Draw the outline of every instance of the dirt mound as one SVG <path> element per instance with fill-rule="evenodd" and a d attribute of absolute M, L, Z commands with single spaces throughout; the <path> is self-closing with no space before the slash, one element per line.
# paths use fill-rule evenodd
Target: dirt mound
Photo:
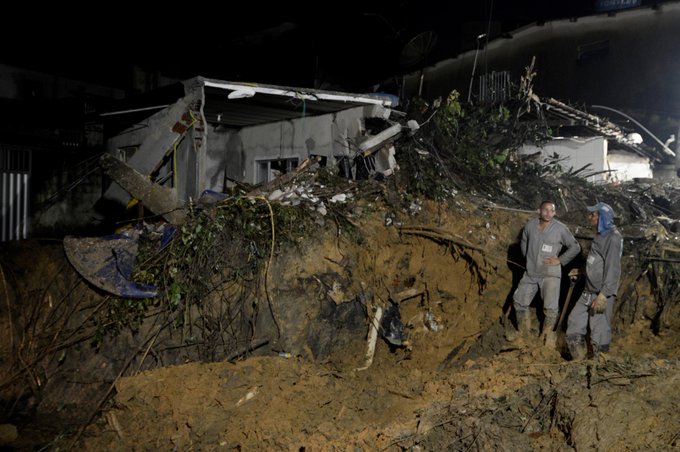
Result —
<path fill-rule="evenodd" d="M 422 128 L 394 143 L 400 168 L 397 172 L 363 174 L 365 181 L 346 180 L 318 161 L 248 193 L 238 188 L 219 201 L 194 203 L 170 241 L 163 225 L 139 224 L 132 235 L 140 240 L 134 273 L 120 276 L 158 288 L 158 297 L 120 298 L 87 285 L 66 260 L 61 244 L 27 243 L 4 245 L 0 259 L 4 303 L 0 303 L 0 321 L 8 347 L 0 347 L 0 444 L 20 449 L 248 449 L 475 450 L 666 449 L 677 446 L 678 366 L 677 362 L 680 263 L 677 186 L 646 183 L 592 186 L 553 159 L 544 164 L 515 152 L 524 142 L 541 143 L 551 134 L 531 88 L 533 69 L 528 67 L 517 95 L 502 105 L 461 103 L 456 92 L 433 107 L 414 99 L 409 108 Z M 538 327 L 531 342 L 511 345 L 504 338 L 513 323 L 509 299 L 524 269 L 517 243 L 521 228 L 545 198 L 553 198 L 560 215 L 587 251 L 592 234 L 582 213 L 585 206 L 607 200 L 618 214 L 624 241 L 621 285 L 612 321 L 614 340 L 606 361 L 574 363 L 540 344 Z"/>
<path fill-rule="evenodd" d="M 457 371 L 439 372 L 421 366 L 381 346 L 374 367 L 363 372 L 278 357 L 259 357 L 236 363 L 187 364 L 144 373 L 117 381 L 115 402 L 85 434 L 83 445 L 86 450 L 166 449 L 313 450 L 350 447 L 365 450 L 401 450 L 419 447 L 423 450 L 560 450 L 593 448 L 611 450 L 665 449 L 674 447 L 680 423 L 673 414 L 679 400 L 678 359 L 637 358 L 616 353 L 605 362 L 572 363 L 563 361 L 556 352 L 539 349 L 516 350 L 489 358 L 466 361 Z"/>
<path fill-rule="evenodd" d="M 407 223 L 386 225 L 384 208 L 360 202 L 363 213 L 351 219 L 362 232 L 361 239 L 325 232 L 275 257 L 269 270 L 272 315 L 257 322 L 255 339 L 270 331 L 266 344 L 240 354 L 238 362 L 194 362 L 191 343 L 175 342 L 154 327 L 104 340 L 97 354 L 80 334 L 65 352 L 33 356 L 41 383 L 30 403 L 34 421 L 20 423 L 15 448 L 32 448 L 35 444 L 90 449 L 320 449 L 356 447 L 366 450 L 441 449 L 490 450 L 564 450 L 594 447 L 610 449 L 675 448 L 678 424 L 673 414 L 678 402 L 677 336 L 664 327 L 656 336 L 642 310 L 637 310 L 632 322 L 619 323 L 608 362 L 566 362 L 557 350 L 545 350 L 538 342 L 519 347 L 507 343 L 502 336 L 511 323 L 504 308 L 521 269 L 512 249 L 521 227 L 532 213 L 481 206 L 460 197 L 451 207 L 425 201 Z M 51 321 L 35 319 L 50 337 L 64 329 L 54 313 L 88 324 L 93 312 L 111 301 L 79 282 L 55 247 L 35 246 L 21 257 L 49 255 L 48 264 L 61 271 L 60 286 L 48 285 L 52 299 L 80 300 L 80 308 L 52 311 Z M 390 304 L 390 299 L 398 304 L 406 338 L 405 347 L 379 340 L 372 364 L 366 369 L 366 339 L 374 306 Z M 629 271 L 623 284 L 634 289 L 622 295 L 622 306 L 643 306 L 645 297 L 653 299 L 649 282 Z M 43 274 L 28 272 L 22 276 L 32 279 L 36 292 L 45 290 Z M 60 419 L 57 429 L 45 430 L 39 419 Z M 50 306 L 50 296 L 42 297 L 42 306 Z"/>

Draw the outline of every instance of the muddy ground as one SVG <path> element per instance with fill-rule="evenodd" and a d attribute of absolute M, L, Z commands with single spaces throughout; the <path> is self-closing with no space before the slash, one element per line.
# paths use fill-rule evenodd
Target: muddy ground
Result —
<path fill-rule="evenodd" d="M 0 430 L 1 444 L 21 450 L 368 450 L 667 450 L 680 447 L 680 367 L 676 313 L 669 316 L 655 335 L 649 310 L 642 309 L 654 299 L 649 282 L 641 274 L 637 257 L 624 251 L 623 303 L 641 307 L 624 322 L 616 321 L 614 341 L 605 361 L 568 362 L 562 350 L 543 347 L 537 334 L 532 342 L 512 345 L 502 337 L 513 321 L 507 310 L 509 297 L 523 269 L 515 247 L 521 227 L 535 213 L 510 209 L 459 194 L 447 205 L 424 200 L 399 218 L 387 220 L 384 207 L 368 201 L 358 201 L 352 220 L 362 232 L 361 240 L 342 233 L 330 219 L 320 225 L 318 234 L 271 259 L 268 294 L 273 318 L 260 321 L 254 339 L 266 338 L 266 344 L 229 360 L 195 360 L 187 346 L 170 349 L 148 313 L 148 327 L 105 340 L 98 350 L 91 346 L 92 331 L 62 329 L 46 338 L 34 330 L 53 328 L 64 305 L 72 305 L 69 316 L 84 325 L 111 300 L 82 281 L 66 261 L 59 243 L 29 242 L 3 248 L 3 328 L 2 380 L 4 420 Z M 400 347 L 379 338 L 373 361 L 366 370 L 366 339 L 375 306 L 389 307 L 389 299 L 398 301 L 407 341 Z M 560 217 L 578 236 L 585 251 L 589 247 L 583 214 L 573 211 Z"/>

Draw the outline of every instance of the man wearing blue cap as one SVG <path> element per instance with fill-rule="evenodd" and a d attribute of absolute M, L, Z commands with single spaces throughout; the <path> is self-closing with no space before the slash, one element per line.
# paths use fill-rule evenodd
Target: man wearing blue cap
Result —
<path fill-rule="evenodd" d="M 587 353 L 585 337 L 589 325 L 591 332 L 591 341 L 595 358 L 604 352 L 608 352 L 611 339 L 611 318 L 621 275 L 621 260 L 623 244 L 623 240 L 614 223 L 614 211 L 608 204 L 600 202 L 587 208 L 590 213 L 589 222 L 597 232 L 592 242 L 585 269 L 586 279 L 584 291 L 569 315 L 566 336 L 566 341 L 571 355 L 574 360 L 580 360 L 585 358 Z"/>
<path fill-rule="evenodd" d="M 566 226 L 562 223 L 554 219 L 555 213 L 555 204 L 550 200 L 545 200 L 540 205 L 538 218 L 531 219 L 523 229 L 521 239 L 521 250 L 526 259 L 526 270 L 513 295 L 513 304 L 517 318 L 518 332 L 511 331 L 505 336 L 508 340 L 513 341 L 521 337 L 525 339 L 530 336 L 532 315 L 529 306 L 538 291 L 543 299 L 543 309 L 545 316 L 543 327 L 543 341 L 550 349 L 555 346 L 556 336 L 553 330 L 557 319 L 562 267 L 570 262 L 580 251 L 580 246 Z"/>

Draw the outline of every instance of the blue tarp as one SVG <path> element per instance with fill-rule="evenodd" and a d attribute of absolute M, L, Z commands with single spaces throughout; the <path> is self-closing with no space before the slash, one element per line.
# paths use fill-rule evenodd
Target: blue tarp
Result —
<path fill-rule="evenodd" d="M 80 275 L 95 286 L 107 292 L 121 297 L 137 299 L 155 297 L 158 289 L 152 285 L 137 283 L 131 280 L 132 271 L 137 253 L 139 234 L 126 235 L 122 234 L 115 234 L 110 236 L 85 238 L 65 237 L 64 242 L 64 248 L 68 259 Z M 163 234 L 167 245 L 170 239 Z M 174 232 L 173 227 L 172 232 L 168 232 L 170 238 Z"/>
<path fill-rule="evenodd" d="M 84 238 L 66 237 L 63 242 L 66 255 L 69 261 L 80 275 L 92 284 L 102 290 L 120 297 L 140 299 L 154 297 L 159 293 L 157 287 L 153 285 L 138 283 L 131 280 L 133 268 L 137 254 L 139 237 L 143 236 L 159 242 L 158 248 L 162 250 L 169 244 L 177 230 L 173 225 L 165 224 L 156 227 L 145 224 L 122 234 L 116 234 L 100 237 L 90 237 Z M 219 202 L 228 198 L 228 195 L 210 190 L 205 190 L 199 199 L 200 204 L 207 205 Z"/>

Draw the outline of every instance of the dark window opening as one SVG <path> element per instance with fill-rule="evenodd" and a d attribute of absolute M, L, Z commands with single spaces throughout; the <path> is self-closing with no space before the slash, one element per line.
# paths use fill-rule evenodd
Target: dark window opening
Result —
<path fill-rule="evenodd" d="M 598 41 L 581 45 L 577 47 L 577 62 L 582 63 L 600 58 L 609 54 L 609 40 L 602 40 Z"/>
<path fill-rule="evenodd" d="M 298 158 L 290 158 L 286 159 L 266 160 L 257 160 L 257 167 L 256 184 L 268 182 L 283 174 L 285 174 L 295 169 L 298 165 Z"/>

